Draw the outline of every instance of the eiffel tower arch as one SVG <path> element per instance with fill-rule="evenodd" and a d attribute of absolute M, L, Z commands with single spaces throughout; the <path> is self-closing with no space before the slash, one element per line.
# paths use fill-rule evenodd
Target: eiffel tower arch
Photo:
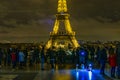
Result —
<path fill-rule="evenodd" d="M 70 46 L 75 47 L 79 47 L 80 46 L 77 41 L 75 37 L 75 33 L 76 32 L 72 31 L 72 27 L 71 27 L 69 19 L 70 15 L 69 16 L 67 8 L 67 4 L 66 0 L 58 0 L 58 6 L 57 10 L 56 19 L 54 25 L 53 31 L 51 32 L 50 33 L 50 37 L 47 43 L 46 44 L 46 48 L 49 48 L 53 46 L 58 47 L 66 47 Z"/>

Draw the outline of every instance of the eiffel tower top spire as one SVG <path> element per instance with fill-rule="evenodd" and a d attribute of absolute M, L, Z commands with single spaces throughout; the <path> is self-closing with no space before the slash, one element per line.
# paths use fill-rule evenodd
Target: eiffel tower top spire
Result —
<path fill-rule="evenodd" d="M 58 10 L 57 8 L 58 13 L 68 12 L 67 11 L 67 5 L 66 0 L 58 0 Z"/>

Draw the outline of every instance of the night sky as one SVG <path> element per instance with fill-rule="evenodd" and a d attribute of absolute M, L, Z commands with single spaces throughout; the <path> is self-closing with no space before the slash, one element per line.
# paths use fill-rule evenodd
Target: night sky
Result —
<path fill-rule="evenodd" d="M 0 42 L 36 42 L 47 41 L 49 38 L 49 32 L 52 31 L 53 25 L 54 27 L 55 15 L 57 11 L 57 0 L 0 0 Z M 76 36 L 77 40 L 92 40 L 90 41 L 97 40 L 107 41 L 110 40 L 120 40 L 120 4 L 119 6 L 120 0 L 67 0 L 68 9 L 70 16 L 70 20 L 72 29 L 76 32 Z"/>

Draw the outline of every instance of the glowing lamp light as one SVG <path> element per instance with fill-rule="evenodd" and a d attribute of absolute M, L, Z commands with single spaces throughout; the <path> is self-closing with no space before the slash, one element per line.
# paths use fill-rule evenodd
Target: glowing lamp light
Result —
<path fill-rule="evenodd" d="M 89 66 L 92 66 L 92 64 L 89 64 Z"/>
<path fill-rule="evenodd" d="M 85 52 L 81 52 L 81 55 L 85 55 Z"/>

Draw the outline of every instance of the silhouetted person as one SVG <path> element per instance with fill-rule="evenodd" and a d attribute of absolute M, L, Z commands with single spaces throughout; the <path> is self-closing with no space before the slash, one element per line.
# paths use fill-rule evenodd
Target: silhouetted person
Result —
<path fill-rule="evenodd" d="M 100 61 L 100 66 L 101 64 L 100 69 L 100 74 L 104 74 L 102 75 L 106 74 L 104 73 L 105 67 L 107 60 L 107 56 L 106 49 L 102 47 L 100 53 L 99 57 Z"/>
<path fill-rule="evenodd" d="M 82 65 L 84 64 L 85 65 L 86 52 L 85 52 L 84 48 L 80 48 L 79 53 L 79 64 Z"/>
<path fill-rule="evenodd" d="M 15 51 L 12 51 L 11 55 L 12 65 L 13 70 L 16 66 L 16 55 Z"/>
<path fill-rule="evenodd" d="M 117 59 L 116 57 L 117 65 L 117 76 L 120 80 L 120 42 L 117 46 L 116 53 Z"/>
<path fill-rule="evenodd" d="M 43 45 L 42 48 L 42 49 L 40 53 L 41 63 L 41 70 L 44 70 L 45 56 L 45 51 L 43 50 L 45 50 Z"/>
<path fill-rule="evenodd" d="M 11 64 L 11 53 L 12 51 L 10 47 L 7 51 L 7 65 L 10 66 Z"/>
<path fill-rule="evenodd" d="M 55 60 L 56 58 L 55 57 L 56 53 L 54 45 L 49 51 L 48 54 L 50 58 L 50 60 L 51 68 L 54 69 L 55 67 Z"/>
<path fill-rule="evenodd" d="M 111 77 L 115 78 L 115 74 L 116 64 L 116 53 L 112 52 L 114 53 L 110 53 L 109 58 L 109 63 L 111 67 Z"/>
<path fill-rule="evenodd" d="M 94 56 L 95 50 L 94 46 L 91 46 L 89 50 L 90 50 L 91 61 L 94 62 Z"/>
<path fill-rule="evenodd" d="M 2 49 L 0 47 L 0 69 L 2 65 Z"/>
<path fill-rule="evenodd" d="M 62 66 L 64 66 L 65 60 L 65 52 L 63 48 L 59 48 L 58 53 L 58 63 Z"/>
<path fill-rule="evenodd" d="M 101 51 L 99 46 L 98 45 L 96 52 L 96 56 L 97 64 L 97 68 L 101 67 L 100 66 L 100 58 L 99 60 Z"/>
<path fill-rule="evenodd" d="M 19 58 L 20 68 L 23 68 L 24 64 L 24 60 L 26 59 L 24 59 L 25 57 L 25 56 L 22 50 L 20 50 L 19 53 Z"/>

